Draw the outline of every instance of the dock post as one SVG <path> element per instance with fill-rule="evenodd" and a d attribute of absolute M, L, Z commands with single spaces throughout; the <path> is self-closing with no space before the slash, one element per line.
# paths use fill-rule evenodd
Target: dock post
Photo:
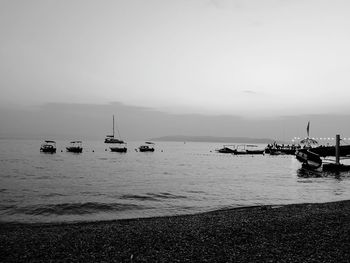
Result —
<path fill-rule="evenodd" d="M 336 164 L 339 165 L 340 163 L 340 136 L 338 133 L 336 136 L 335 154 L 336 156 Z"/>

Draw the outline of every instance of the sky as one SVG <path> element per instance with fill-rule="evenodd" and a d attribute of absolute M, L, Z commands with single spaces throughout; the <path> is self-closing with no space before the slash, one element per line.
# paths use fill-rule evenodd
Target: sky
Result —
<path fill-rule="evenodd" d="M 350 2 L 339 0 L 188 0 L 132 0 L 118 1 L 62 0 L 58 1 L 48 0 L 14 1 L 0 0 L 0 136 L 20 134 L 53 135 L 63 134 L 74 135 L 98 136 L 109 127 L 112 114 L 117 115 L 127 136 L 133 139 L 145 136 L 156 136 L 176 134 L 225 136 L 280 137 L 302 136 L 309 118 L 318 134 L 328 136 L 340 132 L 350 137 L 349 104 L 350 88 Z M 93 120 L 98 128 L 82 129 L 88 127 Z M 50 123 L 53 114 L 58 121 Z"/>

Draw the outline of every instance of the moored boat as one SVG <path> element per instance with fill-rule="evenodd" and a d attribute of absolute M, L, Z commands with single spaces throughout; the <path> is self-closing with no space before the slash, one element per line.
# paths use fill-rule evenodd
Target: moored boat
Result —
<path fill-rule="evenodd" d="M 106 137 L 104 141 L 104 143 L 112 144 L 117 143 L 121 144 L 125 142 L 124 141 L 120 139 L 115 138 L 115 129 L 114 114 L 113 116 L 113 128 L 112 132 L 113 131 L 112 135 L 106 135 Z M 119 136 L 120 138 L 119 130 L 117 129 Z"/>
<path fill-rule="evenodd" d="M 41 152 L 46 153 L 56 153 L 56 143 L 55 141 L 47 140 L 41 145 L 40 150 Z"/>
<path fill-rule="evenodd" d="M 126 153 L 127 151 L 126 143 L 120 143 L 119 145 L 121 146 L 116 146 L 110 147 L 110 151 L 113 152 Z"/>
<path fill-rule="evenodd" d="M 254 150 L 256 149 L 251 149 L 251 147 L 259 147 L 256 145 L 242 144 L 244 145 L 237 145 L 236 150 L 234 153 L 236 155 L 255 155 L 264 154 L 264 149 L 260 149 Z"/>
<path fill-rule="evenodd" d="M 67 152 L 80 153 L 82 153 L 83 149 L 82 145 L 82 141 L 71 141 L 69 146 L 67 147 L 66 148 Z"/>
<path fill-rule="evenodd" d="M 152 142 L 146 142 L 144 143 L 148 145 L 142 145 L 138 147 L 140 148 L 138 148 L 140 152 L 153 152 L 155 151 L 154 146 L 150 146 L 150 145 L 154 145 L 154 143 Z"/>
<path fill-rule="evenodd" d="M 229 153 L 234 154 L 236 152 L 235 145 L 223 145 L 223 148 L 215 150 L 217 151 L 215 152 L 224 153 Z"/>

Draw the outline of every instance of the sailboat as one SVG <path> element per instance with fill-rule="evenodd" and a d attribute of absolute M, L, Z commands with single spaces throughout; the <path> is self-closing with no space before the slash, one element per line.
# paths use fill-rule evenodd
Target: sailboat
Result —
<path fill-rule="evenodd" d="M 120 139 L 115 138 L 115 129 L 114 114 L 113 117 L 113 134 L 111 135 L 106 135 L 105 141 L 103 142 L 108 143 L 117 143 L 121 144 L 125 142 Z M 119 130 L 118 133 L 119 135 Z M 120 138 L 120 135 L 119 136 Z"/>
<path fill-rule="evenodd" d="M 127 150 L 126 144 L 121 138 L 118 128 L 117 129 L 119 137 L 119 139 L 115 138 L 115 129 L 114 114 L 113 117 L 113 134 L 111 135 L 107 135 L 105 139 L 105 143 L 114 144 L 118 144 L 118 146 L 109 147 L 112 152 L 120 152 L 124 153 L 128 151 Z"/>

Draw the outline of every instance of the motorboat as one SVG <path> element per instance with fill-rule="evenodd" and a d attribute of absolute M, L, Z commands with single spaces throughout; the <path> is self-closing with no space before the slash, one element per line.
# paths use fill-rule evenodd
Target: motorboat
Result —
<path fill-rule="evenodd" d="M 155 150 L 153 146 L 150 146 L 155 144 L 152 142 L 146 142 L 144 143 L 148 145 L 142 145 L 138 147 L 140 148 L 138 148 L 140 152 L 154 152 L 154 150 Z"/>
<path fill-rule="evenodd" d="M 82 153 L 83 149 L 82 145 L 82 141 L 71 141 L 69 146 L 67 147 L 66 148 L 67 152 L 80 153 Z"/>
<path fill-rule="evenodd" d="M 237 145 L 236 150 L 234 153 L 236 155 L 255 155 L 264 154 L 265 149 L 251 149 L 251 147 L 259 147 L 256 145 L 245 144 L 241 145 Z"/>
<path fill-rule="evenodd" d="M 56 153 L 56 143 L 55 141 L 47 140 L 41 145 L 40 150 L 40 152 L 47 153 Z"/>

